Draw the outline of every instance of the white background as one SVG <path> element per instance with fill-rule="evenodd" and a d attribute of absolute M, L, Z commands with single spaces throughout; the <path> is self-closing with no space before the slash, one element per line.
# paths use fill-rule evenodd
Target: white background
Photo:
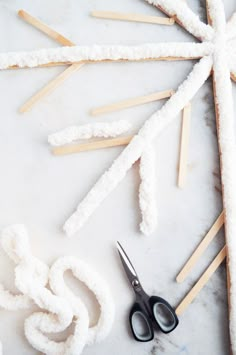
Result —
<path fill-rule="evenodd" d="M 93 215 L 81 231 L 72 239 L 66 239 L 61 227 L 79 202 L 123 148 L 114 148 L 57 158 L 52 156 L 47 141 L 47 135 L 68 125 L 100 121 L 109 121 L 122 118 L 131 121 L 134 133 L 148 117 L 165 102 L 154 103 L 95 118 L 89 116 L 89 109 L 128 98 L 168 89 L 176 89 L 192 69 L 194 62 L 186 62 L 132 63 L 87 65 L 73 75 L 61 86 L 26 114 L 18 114 L 19 107 L 33 94 L 50 80 L 63 71 L 62 67 L 27 70 L 4 71 L 0 73 L 1 112 L 0 125 L 0 227 L 15 223 L 24 223 L 29 229 L 31 246 L 34 254 L 49 264 L 61 255 L 74 255 L 86 261 L 99 271 L 110 285 L 116 308 L 116 316 L 112 332 L 103 343 L 86 348 L 83 354 L 88 355 L 128 354 L 133 355 L 149 354 L 186 355 L 209 354 L 220 355 L 229 353 L 227 301 L 225 274 L 225 267 L 221 266 L 194 302 L 181 317 L 179 326 L 174 333 L 167 336 L 157 333 L 154 341 L 146 344 L 136 343 L 128 331 L 128 313 L 134 298 L 121 266 L 115 247 L 116 239 L 122 243 L 135 265 L 144 287 L 148 293 L 163 296 L 176 307 L 224 243 L 223 233 L 219 234 L 184 284 L 176 284 L 175 276 L 222 209 L 221 194 L 214 188 L 220 186 L 218 156 L 211 79 L 206 83 L 193 100 L 188 175 L 186 187 L 182 191 L 176 187 L 180 129 L 180 115 L 155 142 L 157 167 L 157 198 L 159 209 L 159 223 L 157 231 L 151 237 L 144 237 L 139 232 L 140 213 L 138 206 L 138 190 L 139 180 L 137 163 L 122 182 Z M 48 1 L 0 0 L 0 51 L 7 51 L 54 47 L 59 45 L 17 17 L 17 11 L 22 7 L 78 44 L 137 44 L 145 42 L 176 41 L 193 41 L 194 39 L 176 25 L 170 27 L 94 19 L 89 16 L 91 9 L 133 12 L 154 15 L 160 13 L 142 0 L 122 0 L 115 2 L 104 0 L 54 0 Z M 23 321 L 32 311 L 9 312 L 0 310 L 0 337 L 6 355 L 28 355 L 37 353 L 27 342 L 24 336 Z M 14 291 L 13 265 L 0 250 L 0 279 L 7 288 Z M 189 1 L 190 6 L 205 20 L 205 1 Z M 93 319 L 98 315 L 97 305 L 88 294 L 83 292 L 83 298 L 88 305 Z M 235 9 L 234 1 L 226 0 L 225 5 L 228 18 Z M 68 275 L 67 279 L 76 292 L 80 292 L 80 285 Z"/>

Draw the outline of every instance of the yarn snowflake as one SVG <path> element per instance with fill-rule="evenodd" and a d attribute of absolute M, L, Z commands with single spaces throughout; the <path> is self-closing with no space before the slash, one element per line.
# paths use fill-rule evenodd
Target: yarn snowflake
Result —
<path fill-rule="evenodd" d="M 51 63 L 61 62 L 66 63 L 99 61 L 108 60 L 136 60 L 169 58 L 173 59 L 178 58 L 186 59 L 195 58 L 199 60 L 187 78 L 161 109 L 151 116 L 108 170 L 102 176 L 79 205 L 77 209 L 64 225 L 64 229 L 68 235 L 72 235 L 80 229 L 94 211 L 125 176 L 127 172 L 138 159 L 143 160 L 141 171 L 143 181 L 148 178 L 153 167 L 153 160 L 150 145 L 153 139 L 163 131 L 194 96 L 213 71 L 213 76 L 221 167 L 226 234 L 227 239 L 229 267 L 231 277 L 230 289 L 231 295 L 236 295 L 236 280 L 235 276 L 236 262 L 236 247 L 234 240 L 236 233 L 236 190 L 235 185 L 236 173 L 234 116 L 231 77 L 236 80 L 236 12 L 226 24 L 223 0 L 207 0 L 207 7 L 210 25 L 203 23 L 193 12 L 183 0 L 147 0 L 147 2 L 159 8 L 165 13 L 173 18 L 191 34 L 200 40 L 200 43 L 171 43 L 145 44 L 137 46 L 79 46 L 15 53 L 4 53 L 0 55 L 0 68 L 5 69 L 12 66 L 25 67 L 34 67 Z M 152 191 L 147 190 L 143 195 L 143 209 L 146 213 L 144 219 L 149 227 L 153 222 L 153 206 Z M 231 339 L 233 351 L 236 355 L 236 302 L 232 296 L 230 313 L 231 327 Z"/>

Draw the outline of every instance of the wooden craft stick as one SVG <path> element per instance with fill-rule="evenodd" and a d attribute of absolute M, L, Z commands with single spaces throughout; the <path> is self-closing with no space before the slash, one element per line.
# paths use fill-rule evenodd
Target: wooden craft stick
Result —
<path fill-rule="evenodd" d="M 181 302 L 176 309 L 176 313 L 177 315 L 181 315 L 192 302 L 196 297 L 201 290 L 206 284 L 210 278 L 214 273 L 226 257 L 226 247 L 225 245 L 222 249 L 209 266 L 194 286 L 184 298 Z"/>
<path fill-rule="evenodd" d="M 115 103 L 97 108 L 92 110 L 91 113 L 94 116 L 102 114 L 116 111 L 120 110 L 139 105 L 152 102 L 158 100 L 159 100 L 170 97 L 175 92 L 172 90 L 166 90 L 168 91 L 164 91 L 155 93 L 148 95 L 137 97 L 130 99 L 125 100 Z"/>
<path fill-rule="evenodd" d="M 224 213 L 222 210 L 222 212 L 216 220 L 206 235 L 193 253 L 176 278 L 177 282 L 180 283 L 184 281 L 205 251 L 211 242 L 217 234 L 223 225 L 224 223 Z"/>
<path fill-rule="evenodd" d="M 185 106 L 183 110 L 182 123 L 181 135 L 180 148 L 179 166 L 178 181 L 178 186 L 179 188 L 183 188 L 185 184 L 186 180 L 187 171 L 188 155 L 189 142 L 190 130 L 191 109 L 191 105 L 189 102 L 189 104 Z"/>
<path fill-rule="evenodd" d="M 153 24 L 169 25 L 173 25 L 175 21 L 174 20 L 173 18 L 169 18 L 161 17 L 147 15 L 128 13 L 123 13 L 108 11 L 91 11 L 91 16 L 98 18 L 106 19 L 119 20 L 130 21 L 135 22 L 139 22 Z"/>
<path fill-rule="evenodd" d="M 42 22 L 25 11 L 21 9 L 18 12 L 19 17 L 23 19 L 25 21 L 30 24 L 34 27 L 38 29 L 59 43 L 65 46 L 71 46 L 75 45 L 73 42 L 66 38 L 62 35 L 57 32 Z"/>
<path fill-rule="evenodd" d="M 65 145 L 58 147 L 54 147 L 51 152 L 55 155 L 63 155 L 77 153 L 91 150 L 95 150 L 104 148 L 108 148 L 112 147 L 125 145 L 129 144 L 133 137 L 134 136 L 125 136 L 127 137 L 122 137 L 107 139 L 99 140 L 86 143 Z"/>
<path fill-rule="evenodd" d="M 34 95 L 28 100 L 20 107 L 19 112 L 23 113 L 28 111 L 39 101 L 44 97 L 54 90 L 61 84 L 71 75 L 78 70 L 84 65 L 82 64 L 73 64 L 45 86 Z M 67 46 L 74 46 L 74 43 L 57 32 L 25 11 L 21 10 L 17 13 L 21 18 L 31 25 L 44 33 L 61 44 Z"/>
<path fill-rule="evenodd" d="M 71 75 L 82 67 L 82 64 L 73 64 L 66 69 L 60 74 L 57 77 L 52 80 L 45 86 L 34 95 L 21 106 L 19 110 L 20 114 L 31 110 L 34 105 L 38 102 L 44 97 L 51 92 L 67 79 Z"/>

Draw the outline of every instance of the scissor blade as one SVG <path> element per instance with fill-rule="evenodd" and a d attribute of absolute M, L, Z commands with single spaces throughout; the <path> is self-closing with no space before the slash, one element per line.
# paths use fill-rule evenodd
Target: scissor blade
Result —
<path fill-rule="evenodd" d="M 123 248 L 119 242 L 117 240 L 117 247 L 122 264 L 129 280 L 132 286 L 133 286 L 133 281 L 138 278 L 137 274 L 132 264 Z"/>

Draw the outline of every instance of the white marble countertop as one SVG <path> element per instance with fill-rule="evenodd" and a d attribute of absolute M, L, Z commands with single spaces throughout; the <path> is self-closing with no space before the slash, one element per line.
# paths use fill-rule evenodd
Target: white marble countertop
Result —
<path fill-rule="evenodd" d="M 34 93 L 64 69 L 60 68 L 1 71 L 0 87 L 1 97 L 0 142 L 1 178 L 0 187 L 0 227 L 19 222 L 27 225 L 31 236 L 30 240 L 34 254 L 49 264 L 62 255 L 74 255 L 88 262 L 100 271 L 111 287 L 116 307 L 116 317 L 112 332 L 104 343 L 85 348 L 84 355 L 156 354 L 177 355 L 229 355 L 228 323 L 225 266 L 221 266 L 194 302 L 180 318 L 180 324 L 174 333 L 167 335 L 157 333 L 153 342 L 141 344 L 133 340 L 128 330 L 128 313 L 134 297 L 123 272 L 115 247 L 115 240 L 121 241 L 134 263 L 147 292 L 165 297 L 174 305 L 178 304 L 216 254 L 224 242 L 223 231 L 219 234 L 184 284 L 176 284 L 175 276 L 222 209 L 219 174 L 219 167 L 211 79 L 206 83 L 193 100 L 188 174 L 186 187 L 182 190 L 176 187 L 180 129 L 180 116 L 156 141 L 158 174 L 157 185 L 157 197 L 159 208 L 159 227 L 151 237 L 144 237 L 137 231 L 140 218 L 137 198 L 139 181 L 137 165 L 130 171 L 126 178 L 106 200 L 74 239 L 65 239 L 61 226 L 96 180 L 123 149 L 115 148 L 56 158 L 50 154 L 47 138 L 48 134 L 68 125 L 102 120 L 107 121 L 122 118 L 131 121 L 135 130 L 164 102 L 154 103 L 95 118 L 89 115 L 90 109 L 104 104 L 171 88 L 176 89 L 190 71 L 194 63 L 190 62 L 125 63 L 88 65 L 73 75 L 61 86 L 26 114 L 18 114 L 19 107 Z M 144 42 L 177 41 L 193 41 L 192 37 L 176 25 L 170 27 L 94 19 L 89 16 L 89 12 L 95 9 L 134 12 L 155 15 L 158 11 L 140 0 L 121 0 L 117 3 L 106 0 L 50 0 L 35 0 L 31 2 L 24 0 L 0 0 L 0 51 L 8 51 L 58 46 L 55 42 L 17 18 L 17 11 L 22 7 L 77 43 L 84 44 L 102 43 L 133 44 Z M 26 341 L 23 331 L 24 318 L 33 311 L 8 312 L 0 310 L 0 335 L 6 355 L 28 355 L 37 353 Z M 0 281 L 13 292 L 13 266 L 0 249 Z M 189 0 L 189 5 L 205 19 L 205 1 Z M 225 0 L 227 18 L 235 9 L 235 1 Z M 96 302 L 85 296 L 92 315 L 97 316 Z M 70 284 L 78 292 L 78 284 L 68 276 Z"/>

